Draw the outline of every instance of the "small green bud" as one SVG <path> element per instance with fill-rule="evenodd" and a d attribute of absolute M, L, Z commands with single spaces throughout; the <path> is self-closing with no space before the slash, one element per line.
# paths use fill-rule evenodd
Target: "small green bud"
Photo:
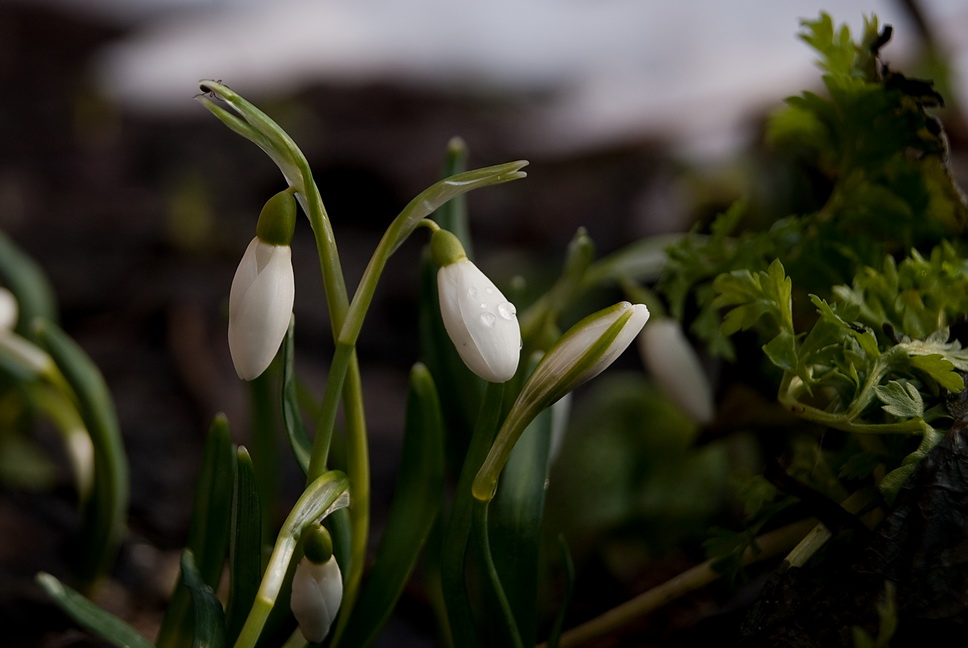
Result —
<path fill-rule="evenodd" d="M 290 246 L 294 231 L 296 219 L 296 205 L 291 188 L 278 193 L 269 199 L 261 211 L 257 226 L 257 235 L 259 239 L 268 244 L 279 246 Z"/>
<path fill-rule="evenodd" d="M 304 548 L 304 554 L 309 561 L 315 564 L 322 564 L 327 562 L 333 555 L 333 547 L 331 535 L 327 529 L 321 525 L 315 525 L 306 532 Z"/>
<path fill-rule="evenodd" d="M 459 239 L 451 232 L 443 229 L 439 229 L 434 231 L 431 237 L 430 246 L 431 256 L 433 261 L 438 268 L 442 268 L 450 265 L 462 259 L 468 258 Z"/>

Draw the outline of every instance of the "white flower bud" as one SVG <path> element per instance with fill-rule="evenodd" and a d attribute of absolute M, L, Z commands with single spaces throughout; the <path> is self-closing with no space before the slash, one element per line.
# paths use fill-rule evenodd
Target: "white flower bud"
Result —
<path fill-rule="evenodd" d="M 13 330 L 17 323 L 19 312 L 17 300 L 13 293 L 6 288 L 0 287 L 0 332 Z"/>
<path fill-rule="evenodd" d="M 251 380 L 261 375 L 272 361 L 287 331 L 294 301 L 294 278 L 291 260 L 291 248 L 286 245 L 273 245 L 265 242 L 258 237 L 252 239 L 243 256 L 232 283 L 229 306 L 229 347 L 237 374 L 244 380 Z"/>
<path fill-rule="evenodd" d="M 491 382 L 502 383 L 508 381 L 515 373 L 518 365 L 521 346 L 521 336 L 515 308 L 477 266 L 464 257 L 438 269 L 438 289 L 441 313 L 444 325 L 460 356 L 469 369 L 479 376 Z"/>
<path fill-rule="evenodd" d="M 701 424 L 708 424 L 714 417 L 714 407 L 712 389 L 696 353 L 684 334 L 678 321 L 670 318 L 654 320 L 646 326 L 639 337 L 639 348 L 643 361 L 664 394 L 679 406 L 695 421 Z"/>
<path fill-rule="evenodd" d="M 310 642 L 320 642 L 326 637 L 339 609 L 343 593 L 343 584 L 341 572 L 334 555 L 324 563 L 315 563 L 304 557 L 298 563 L 293 577 L 290 603 L 293 614 L 305 639 Z"/>

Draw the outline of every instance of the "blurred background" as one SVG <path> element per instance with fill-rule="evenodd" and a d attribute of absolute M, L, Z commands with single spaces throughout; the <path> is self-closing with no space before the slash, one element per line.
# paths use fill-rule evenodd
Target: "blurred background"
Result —
<path fill-rule="evenodd" d="M 968 93 L 968 9 L 961 0 L 840 0 L 643 2 L 639 0 L 545 0 L 462 3 L 442 0 L 32 0 L 0 0 L 0 227 L 47 270 L 59 300 L 63 326 L 96 360 L 114 393 L 133 473 L 129 534 L 115 573 L 100 594 L 103 604 L 152 637 L 177 570 L 204 433 L 215 412 L 227 412 L 238 442 L 247 442 L 248 393 L 233 372 L 225 335 L 225 311 L 230 281 L 265 200 L 285 186 L 274 165 L 255 147 L 229 131 L 193 100 L 200 78 L 220 79 L 279 121 L 308 155 L 333 223 L 350 286 L 354 286 L 383 229 L 410 198 L 439 177 L 447 140 L 460 135 L 469 147 L 471 168 L 528 158 L 528 180 L 471 194 L 469 204 L 478 262 L 501 286 L 519 274 L 540 285 L 551 281 L 577 227 L 586 227 L 602 255 L 646 235 L 685 230 L 742 196 L 765 192 L 760 126 L 786 96 L 821 85 L 813 54 L 797 37 L 800 21 L 826 10 L 857 35 L 870 12 L 896 28 L 883 58 L 907 73 L 939 79 L 949 107 L 941 115 L 952 139 L 956 173 L 963 175 L 964 115 L 960 109 Z M 40 467 L 25 476 L 8 471 L 0 488 L 0 627 L 9 646 L 98 646 L 52 608 L 32 582 L 38 569 L 63 574 L 77 524 L 70 476 Z M 362 335 L 360 350 L 373 442 L 375 507 L 386 507 L 395 475 L 407 369 L 418 358 L 415 295 L 420 239 L 395 255 Z M 311 232 L 301 220 L 294 241 L 299 373 L 317 387 L 325 378 L 330 338 Z M 602 586 L 616 602 L 642 587 L 640 566 L 620 546 L 601 560 Z M 432 621 L 420 604 L 405 599 L 386 645 L 435 645 Z M 62 467 L 55 436 L 36 441 Z M 299 480 L 291 473 L 280 487 L 283 501 L 294 493 Z M 599 511 L 599 520 L 622 518 L 622 503 L 607 502 L 619 512 Z"/>

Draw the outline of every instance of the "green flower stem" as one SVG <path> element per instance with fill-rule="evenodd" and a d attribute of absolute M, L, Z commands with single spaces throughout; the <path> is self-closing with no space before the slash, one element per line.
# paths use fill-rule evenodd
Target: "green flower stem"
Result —
<path fill-rule="evenodd" d="M 441 559 L 441 583 L 451 631 L 451 645 L 461 648 L 472 648 L 479 645 L 479 640 L 474 624 L 465 578 L 465 558 L 468 539 L 473 525 L 474 501 L 471 488 L 474 479 L 489 450 L 500 419 L 504 390 L 504 385 L 500 383 L 487 383 L 477 422 L 460 475 L 449 521 L 445 533 Z"/>
<path fill-rule="evenodd" d="M 362 400 L 351 396 L 361 392 L 361 380 L 356 360 L 355 347 L 380 277 L 390 257 L 422 221 L 441 205 L 456 196 L 476 188 L 497 184 L 524 177 L 520 170 L 527 162 L 519 161 L 467 172 L 439 181 L 416 196 L 393 221 L 384 233 L 365 270 L 343 321 L 339 324 L 336 345 L 324 395 L 320 419 L 306 480 L 312 480 L 325 469 L 329 446 L 335 425 L 339 396 L 347 384 L 344 408 L 347 413 L 347 471 L 354 497 L 354 504 L 350 509 L 353 544 L 343 601 L 335 636 L 337 640 L 348 621 L 362 577 L 367 541 L 369 510 L 369 466 Z"/>
<path fill-rule="evenodd" d="M 473 525 L 480 552 L 484 562 L 486 575 L 503 622 L 504 628 L 507 632 L 506 639 L 513 648 L 524 648 L 518 627 L 515 618 L 492 557 L 488 529 L 488 513 L 490 502 L 486 501 L 475 500 Z"/>
<path fill-rule="evenodd" d="M 295 552 L 304 529 L 310 524 L 314 524 L 334 511 L 349 504 L 349 483 L 346 476 L 336 471 L 329 471 L 312 482 L 296 502 L 280 531 L 251 610 L 236 641 L 235 648 L 254 648 L 279 594 L 289 565 Z"/>
<path fill-rule="evenodd" d="M 722 575 L 713 568 L 713 560 L 708 560 L 686 571 L 589 621 L 562 634 L 558 644 L 559 648 L 570 648 L 583 645 L 596 638 L 604 636 L 627 625 L 683 596 L 717 580 Z M 745 566 L 780 555 L 792 550 L 816 525 L 818 520 L 810 519 L 795 523 L 757 537 L 753 545 L 744 552 L 741 563 Z M 548 648 L 545 643 L 538 648 Z"/>

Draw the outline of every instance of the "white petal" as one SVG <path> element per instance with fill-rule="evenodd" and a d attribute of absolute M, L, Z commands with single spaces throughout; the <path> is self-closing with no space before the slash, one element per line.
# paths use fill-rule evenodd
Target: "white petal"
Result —
<path fill-rule="evenodd" d="M 712 390 L 704 370 L 693 348 L 685 336 L 679 323 L 673 319 L 661 319 L 651 323 L 644 328 L 639 338 L 639 347 L 643 360 L 662 391 L 694 420 L 702 424 L 709 423 L 714 417 L 714 408 Z"/>
<path fill-rule="evenodd" d="M 291 249 L 287 246 L 271 246 L 255 239 L 249 246 L 236 274 L 230 295 L 229 344 L 234 364 L 240 379 L 251 380 L 258 376 L 268 367 L 278 350 L 287 330 L 294 300 L 294 279 L 291 261 Z"/>
<path fill-rule="evenodd" d="M 297 566 L 293 578 L 290 605 L 302 633 L 307 640 L 313 642 L 321 642 L 327 635 L 340 606 L 343 591 L 342 576 L 335 557 L 322 564 L 314 564 L 304 557 Z"/>
<path fill-rule="evenodd" d="M 232 282 L 230 293 L 229 309 L 230 313 L 235 312 L 239 309 L 241 300 L 245 293 L 254 281 L 258 273 L 256 257 L 256 252 L 259 247 L 265 245 L 255 236 L 248 245 L 238 266 Z"/>
<path fill-rule="evenodd" d="M 513 376 L 517 368 L 521 345 L 520 329 L 516 315 L 516 309 L 477 266 L 465 258 L 440 269 L 438 273 L 438 288 L 442 318 L 446 329 L 465 364 L 476 374 L 491 382 L 505 382 Z"/>

